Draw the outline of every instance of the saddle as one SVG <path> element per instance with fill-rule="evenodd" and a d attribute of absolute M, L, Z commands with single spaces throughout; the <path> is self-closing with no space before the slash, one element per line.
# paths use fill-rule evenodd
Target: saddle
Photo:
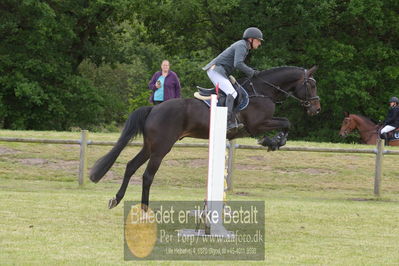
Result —
<path fill-rule="evenodd" d="M 234 106 L 235 112 L 240 111 L 244 109 L 248 106 L 249 102 L 249 98 L 248 94 L 244 88 L 239 84 L 233 76 L 229 76 L 230 81 L 235 89 L 238 95 L 235 100 Z M 194 93 L 194 97 L 198 99 L 203 101 L 208 107 L 210 107 L 210 103 L 211 95 L 213 94 L 217 94 L 216 89 L 217 88 L 205 88 L 198 86 L 197 87 L 198 91 Z M 222 90 L 218 90 L 218 106 L 225 106 L 226 95 Z"/>
<path fill-rule="evenodd" d="M 390 132 L 388 132 L 387 137 L 388 137 L 388 141 L 399 140 L 399 128 L 396 128 L 396 129 Z"/>

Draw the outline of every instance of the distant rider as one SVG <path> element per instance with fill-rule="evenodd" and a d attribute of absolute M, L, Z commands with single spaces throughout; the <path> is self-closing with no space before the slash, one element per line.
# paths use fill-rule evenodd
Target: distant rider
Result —
<path fill-rule="evenodd" d="M 261 45 L 261 41 L 263 41 L 263 33 L 258 28 L 250 27 L 245 30 L 243 34 L 243 39 L 236 42 L 226 49 L 203 68 L 203 70 L 206 70 L 209 78 L 215 86 L 218 84 L 220 89 L 226 94 L 226 106 L 228 107 L 227 130 L 229 131 L 236 128 L 242 128 L 243 124 L 238 124 L 234 112 L 234 101 L 237 96 L 237 93 L 228 78 L 229 75 L 236 69 L 237 69 L 245 73 L 250 78 L 257 75 L 259 71 L 253 69 L 246 65 L 244 61 L 250 49 L 256 49 Z"/>
<path fill-rule="evenodd" d="M 387 133 L 392 131 L 399 127 L 399 99 L 396 97 L 391 97 L 389 101 L 390 108 L 388 112 L 387 116 L 383 123 L 383 127 L 380 132 L 380 137 L 386 140 L 387 140 Z"/>

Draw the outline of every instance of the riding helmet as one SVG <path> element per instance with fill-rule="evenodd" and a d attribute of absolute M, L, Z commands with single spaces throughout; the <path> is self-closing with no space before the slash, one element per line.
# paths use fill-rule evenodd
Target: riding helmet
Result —
<path fill-rule="evenodd" d="M 263 33 L 258 28 L 254 27 L 250 27 L 245 30 L 243 34 L 243 39 L 254 38 L 254 39 L 258 39 L 263 41 Z"/>
<path fill-rule="evenodd" d="M 399 104 L 399 99 L 396 97 L 392 97 L 389 99 L 389 103 L 394 102 L 398 104 Z"/>

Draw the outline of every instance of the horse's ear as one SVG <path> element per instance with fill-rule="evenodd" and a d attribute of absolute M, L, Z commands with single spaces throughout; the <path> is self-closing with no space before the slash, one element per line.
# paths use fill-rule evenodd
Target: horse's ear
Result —
<path fill-rule="evenodd" d="M 318 69 L 318 66 L 317 65 L 313 65 L 307 72 L 308 73 L 308 77 L 312 76 L 314 72 Z"/>
<path fill-rule="evenodd" d="M 346 112 L 345 110 L 344 115 L 345 117 L 349 117 L 349 112 Z"/>

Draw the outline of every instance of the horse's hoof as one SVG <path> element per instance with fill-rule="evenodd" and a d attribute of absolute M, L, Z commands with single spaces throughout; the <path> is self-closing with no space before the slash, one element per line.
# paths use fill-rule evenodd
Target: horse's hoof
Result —
<path fill-rule="evenodd" d="M 271 145 L 269 146 L 268 147 L 268 151 L 267 149 L 268 153 L 270 151 L 274 151 L 278 149 L 279 147 L 276 145 Z"/>
<path fill-rule="evenodd" d="M 271 139 L 266 136 L 265 137 L 258 139 L 257 143 L 260 145 L 267 147 L 271 146 L 273 144 Z"/>
<path fill-rule="evenodd" d="M 285 133 L 281 132 L 278 136 L 279 140 L 278 145 L 278 147 L 284 146 L 285 145 L 287 141 L 287 137 L 288 133 Z"/>
<path fill-rule="evenodd" d="M 263 146 L 268 147 L 268 152 L 270 151 L 274 151 L 278 149 L 279 147 L 275 137 L 272 139 L 268 138 L 270 137 L 265 136 L 264 138 L 258 140 L 258 144 L 262 145 Z"/>
<path fill-rule="evenodd" d="M 278 144 L 278 148 L 279 148 L 285 145 L 287 141 L 288 140 L 284 137 L 285 138 L 282 138 Z"/>
<path fill-rule="evenodd" d="M 110 199 L 108 204 L 108 208 L 111 209 L 117 206 L 119 203 L 115 197 L 111 199 Z"/>

